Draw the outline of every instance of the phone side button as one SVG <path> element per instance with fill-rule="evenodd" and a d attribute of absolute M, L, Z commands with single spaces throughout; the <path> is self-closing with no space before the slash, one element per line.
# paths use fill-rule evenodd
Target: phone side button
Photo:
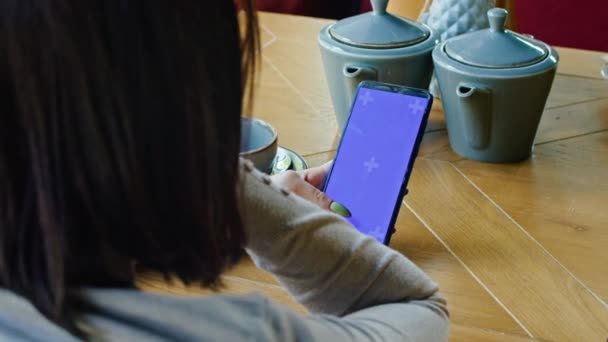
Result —
<path fill-rule="evenodd" d="M 389 245 L 393 235 L 396 233 L 396 229 L 393 227 L 388 230 L 384 243 L 384 244 L 388 246 Z"/>

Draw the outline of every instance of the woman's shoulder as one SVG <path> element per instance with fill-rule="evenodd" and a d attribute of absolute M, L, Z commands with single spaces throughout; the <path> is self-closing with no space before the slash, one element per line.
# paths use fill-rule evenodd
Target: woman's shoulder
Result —
<path fill-rule="evenodd" d="M 81 316 L 87 330 L 92 329 L 105 336 L 104 340 L 218 340 L 232 341 L 272 339 L 267 326 L 272 320 L 274 308 L 268 299 L 258 294 L 236 295 L 177 296 L 146 293 L 135 290 L 111 289 L 87 289 L 81 291 L 79 295 L 84 305 Z"/>
<path fill-rule="evenodd" d="M 266 298 L 258 294 L 234 295 L 180 296 L 147 293 L 134 289 L 88 289 L 71 290 L 78 326 L 88 334 L 88 339 L 98 341 L 197 341 L 201 340 L 226 341 L 275 340 L 279 337 L 302 329 L 302 327 L 289 327 L 284 324 L 276 324 L 277 319 L 282 321 L 289 316 L 294 323 L 301 320 L 295 312 L 272 303 Z M 42 315 L 25 299 L 11 292 L 0 289 L 0 340 L 23 341 L 48 340 L 57 341 L 75 341 L 78 340 L 61 328 L 49 321 Z"/>
<path fill-rule="evenodd" d="M 75 341 L 77 340 L 64 330 L 50 321 L 43 315 L 26 299 L 6 289 L 0 288 L 0 341 Z"/>

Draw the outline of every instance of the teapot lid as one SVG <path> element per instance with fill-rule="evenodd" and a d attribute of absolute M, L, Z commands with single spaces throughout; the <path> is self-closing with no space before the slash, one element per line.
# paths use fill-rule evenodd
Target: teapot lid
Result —
<path fill-rule="evenodd" d="M 412 21 L 389 14 L 386 9 L 389 0 L 372 0 L 373 11 L 368 13 L 363 14 L 341 20 L 330 27 L 329 32 L 332 38 L 345 44 L 358 47 L 380 49 L 397 48 L 414 45 L 426 39 L 430 36 L 430 30 L 424 26 L 416 23 Z"/>
<path fill-rule="evenodd" d="M 508 13 L 504 8 L 493 8 L 488 11 L 487 15 L 490 24 L 490 28 L 458 36 L 448 40 L 445 45 L 445 51 L 448 56 L 456 61 L 476 67 L 491 68 L 509 68 L 522 67 L 535 64 L 543 60 L 549 53 L 547 46 L 541 42 L 504 29 Z"/>

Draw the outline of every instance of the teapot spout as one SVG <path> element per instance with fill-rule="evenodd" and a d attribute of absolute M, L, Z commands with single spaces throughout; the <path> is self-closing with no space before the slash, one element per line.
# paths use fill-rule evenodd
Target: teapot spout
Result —
<path fill-rule="evenodd" d="M 489 144 L 490 140 L 492 119 L 492 94 L 490 90 L 465 83 L 460 83 L 457 88 L 456 92 L 458 97 L 461 116 L 466 138 L 470 147 L 478 150 L 486 148 Z"/>
<path fill-rule="evenodd" d="M 377 73 L 375 69 L 368 67 L 364 66 L 360 66 L 346 65 L 343 69 L 343 74 L 348 96 L 347 97 L 350 104 L 353 101 L 357 88 L 362 81 L 375 81 L 377 78 Z"/>

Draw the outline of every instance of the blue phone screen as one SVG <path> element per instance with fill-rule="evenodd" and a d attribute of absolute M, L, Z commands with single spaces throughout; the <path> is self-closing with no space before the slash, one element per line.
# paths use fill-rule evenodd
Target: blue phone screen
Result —
<path fill-rule="evenodd" d="M 336 156 L 330 177 L 326 185 L 325 190 L 329 197 L 347 207 L 352 215 L 348 220 L 361 232 L 383 242 L 387 234 L 406 174 L 409 168 L 410 158 L 415 151 L 418 134 L 424 119 L 430 99 L 418 96 L 361 87 L 358 92 Z"/>

